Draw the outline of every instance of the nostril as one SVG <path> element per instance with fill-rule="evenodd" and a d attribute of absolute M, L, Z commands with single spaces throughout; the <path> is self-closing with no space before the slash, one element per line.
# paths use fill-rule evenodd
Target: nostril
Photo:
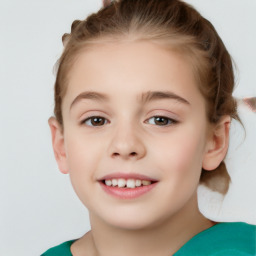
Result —
<path fill-rule="evenodd" d="M 121 154 L 117 152 L 113 152 L 112 156 L 115 157 L 121 156 L 125 156 L 130 157 L 128 156 L 133 157 L 139 155 L 135 152 L 132 152 L 128 154 L 122 154 L 121 152 Z"/>

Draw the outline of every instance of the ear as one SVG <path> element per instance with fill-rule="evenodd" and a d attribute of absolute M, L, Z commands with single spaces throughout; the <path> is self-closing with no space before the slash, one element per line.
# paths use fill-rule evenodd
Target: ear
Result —
<path fill-rule="evenodd" d="M 55 157 L 56 160 L 60 171 L 65 174 L 69 173 L 68 172 L 66 155 L 64 141 L 63 131 L 62 127 L 56 119 L 57 118 L 52 117 L 50 119 L 49 117 L 48 123 L 50 127 L 52 139 L 52 144 Z"/>
<path fill-rule="evenodd" d="M 208 171 L 216 169 L 220 164 L 225 157 L 228 149 L 229 143 L 229 133 L 231 121 L 231 117 L 229 116 L 223 116 L 213 129 L 208 138 L 208 142 L 207 143 L 204 157 L 202 167 L 204 170 L 208 170 Z"/>

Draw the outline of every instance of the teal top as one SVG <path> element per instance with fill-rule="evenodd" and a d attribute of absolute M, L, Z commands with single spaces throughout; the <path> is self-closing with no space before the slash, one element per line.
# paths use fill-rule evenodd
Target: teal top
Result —
<path fill-rule="evenodd" d="M 223 223 L 219 223 L 199 233 L 193 237 L 180 248 L 173 256 L 256 256 L 256 226 L 252 225 L 242 222 L 225 222 Z M 70 249 L 72 243 L 77 240 L 72 240 L 61 244 L 48 250 L 40 256 L 72 256 Z"/>

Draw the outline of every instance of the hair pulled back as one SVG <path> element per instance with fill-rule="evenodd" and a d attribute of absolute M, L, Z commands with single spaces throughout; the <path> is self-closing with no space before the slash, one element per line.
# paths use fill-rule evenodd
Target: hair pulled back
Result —
<path fill-rule="evenodd" d="M 130 41 L 147 40 L 158 44 L 166 48 L 179 52 L 188 57 L 194 70 L 195 78 L 197 79 L 199 89 L 205 99 L 207 117 L 210 124 L 217 124 L 222 116 L 228 115 L 242 124 L 237 112 L 237 103 L 232 94 L 234 87 L 234 75 L 231 57 L 230 56 L 222 41 L 211 23 L 200 15 L 193 7 L 179 0 L 124 0 L 114 1 L 104 0 L 104 6 L 97 13 L 93 13 L 84 20 L 78 20 L 74 21 L 71 27 L 71 33 L 63 35 L 62 39 L 64 46 L 64 50 L 60 58 L 57 63 L 57 75 L 55 85 L 55 107 L 54 112 L 57 120 L 63 126 L 63 120 L 61 108 L 63 98 L 66 92 L 68 84 L 68 75 L 74 61 L 81 51 L 90 45 L 107 42 Z M 204 184 L 213 190 L 225 194 L 228 190 L 230 178 L 223 160 L 217 169 L 209 172 L 202 169 L 200 183 Z"/>

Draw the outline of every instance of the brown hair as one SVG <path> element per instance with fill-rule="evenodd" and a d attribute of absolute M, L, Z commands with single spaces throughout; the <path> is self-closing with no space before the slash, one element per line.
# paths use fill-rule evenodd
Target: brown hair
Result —
<path fill-rule="evenodd" d="M 199 88 L 206 101 L 206 111 L 208 120 L 210 124 L 217 124 L 220 119 L 223 115 L 228 115 L 242 124 L 237 112 L 237 103 L 232 96 L 234 85 L 234 75 L 232 61 L 230 56 L 222 41 L 211 23 L 200 15 L 193 7 L 179 0 L 128 0 L 110 1 L 103 1 L 104 5 L 97 13 L 93 13 L 84 20 L 80 21 L 78 20 L 74 21 L 71 27 L 71 33 L 63 35 L 64 50 L 57 64 L 58 69 L 55 86 L 55 107 L 54 112 L 57 119 L 62 126 L 64 126 L 61 109 L 62 101 L 67 89 L 69 71 L 75 59 L 84 48 L 98 43 L 109 42 L 116 42 L 124 40 L 136 41 L 141 40 L 146 40 L 150 41 L 184 54 L 191 62 Z M 202 169 L 200 183 L 204 184 L 213 190 L 226 195 L 231 180 L 223 160 L 217 169 L 209 172 Z"/>

